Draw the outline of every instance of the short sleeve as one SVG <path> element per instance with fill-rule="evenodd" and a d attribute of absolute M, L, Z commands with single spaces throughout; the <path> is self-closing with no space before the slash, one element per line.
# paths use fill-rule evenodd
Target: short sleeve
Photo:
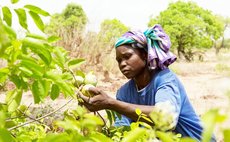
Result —
<path fill-rule="evenodd" d="M 168 82 L 167 82 L 160 85 L 157 89 L 157 91 L 155 97 L 155 105 L 161 107 L 161 109 L 169 111 L 173 114 L 174 122 L 176 126 L 178 120 L 181 108 L 181 99 L 179 89 L 177 85 L 175 80 L 173 80 Z M 161 105 L 163 104 L 168 104 L 166 105 Z"/>

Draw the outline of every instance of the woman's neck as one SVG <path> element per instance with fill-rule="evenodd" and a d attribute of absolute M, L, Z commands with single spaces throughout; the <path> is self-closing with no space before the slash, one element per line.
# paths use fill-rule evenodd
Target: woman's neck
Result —
<path fill-rule="evenodd" d="M 140 90 L 147 86 L 150 82 L 152 79 L 152 78 L 156 72 L 156 70 L 150 70 L 147 68 L 143 71 L 144 72 L 134 78 L 134 80 L 136 84 L 136 85 L 138 88 L 138 90 Z"/>

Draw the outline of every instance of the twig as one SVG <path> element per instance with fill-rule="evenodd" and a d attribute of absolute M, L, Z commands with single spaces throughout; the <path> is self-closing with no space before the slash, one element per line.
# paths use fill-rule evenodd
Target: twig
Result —
<path fill-rule="evenodd" d="M 77 80 L 72 70 L 70 68 L 69 71 L 73 77 L 76 82 Z"/>
<path fill-rule="evenodd" d="M 43 116 L 33 120 L 29 121 L 26 122 L 16 126 L 9 128 L 8 131 L 10 131 L 18 128 L 28 124 L 31 123 L 33 123 L 34 122 L 42 119 L 49 116 L 54 113 L 58 111 L 64 107 L 68 104 L 74 99 L 72 97 L 69 101 L 57 109 Z"/>
<path fill-rule="evenodd" d="M 77 90 L 77 94 L 76 92 L 77 96 L 78 100 L 80 97 L 79 98 L 79 93 L 82 93 L 80 91 L 83 86 L 84 85 L 80 85 L 80 87 L 76 88 Z M 71 74 L 73 77 L 76 83 L 77 80 L 75 76 L 73 71 L 70 69 L 67 70 L 71 73 Z"/>
<path fill-rule="evenodd" d="M 37 120 L 35 119 L 37 118 L 34 118 L 28 115 L 19 109 L 18 109 L 20 112 L 21 113 L 25 116 L 23 117 L 27 117 L 40 123 L 43 124 L 41 121 Z"/>
<path fill-rule="evenodd" d="M 18 116 L 7 118 L 6 121 L 9 121 L 13 119 L 21 118 L 25 118 L 26 116 L 21 110 L 17 109 L 18 110 L 24 115 L 22 116 Z M 31 102 L 24 112 L 27 111 L 32 103 Z"/>
<path fill-rule="evenodd" d="M 106 125 L 106 124 L 105 120 L 97 110 L 96 114 L 97 113 L 99 117 L 103 120 L 104 124 L 105 127 Z"/>
<path fill-rule="evenodd" d="M 28 124 L 31 123 L 32 123 L 39 120 L 49 116 L 54 113 L 58 111 L 64 107 L 68 104 L 74 99 L 72 98 L 62 106 L 55 110 L 43 116 L 33 120 L 29 121 L 26 122 L 16 126 L 9 128 L 8 131 L 10 131 L 18 128 Z M 77 93 L 76 93 L 77 95 L 80 91 L 80 89 L 77 89 Z M 83 86 L 78 87 L 80 88 Z"/>
<path fill-rule="evenodd" d="M 5 121 L 8 121 L 19 118 L 25 118 L 25 116 L 16 116 L 14 117 L 6 118 Z"/>

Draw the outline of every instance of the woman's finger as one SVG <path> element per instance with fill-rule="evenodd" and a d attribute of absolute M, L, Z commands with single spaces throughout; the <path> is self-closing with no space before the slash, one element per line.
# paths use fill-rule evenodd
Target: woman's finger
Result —
<path fill-rule="evenodd" d="M 84 95 L 79 91 L 77 95 L 82 99 L 84 100 L 82 101 L 88 102 L 89 101 L 89 97 L 88 97 Z"/>
<path fill-rule="evenodd" d="M 100 94 L 100 90 L 98 88 L 94 87 L 90 87 L 88 91 L 96 95 Z"/>

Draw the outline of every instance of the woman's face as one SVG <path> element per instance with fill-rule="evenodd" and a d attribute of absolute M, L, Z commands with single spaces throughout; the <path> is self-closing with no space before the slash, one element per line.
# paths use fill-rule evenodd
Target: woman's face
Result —
<path fill-rule="evenodd" d="M 120 71 L 129 79 L 132 78 L 134 78 L 139 75 L 143 72 L 146 66 L 146 53 L 141 51 L 140 49 L 136 49 L 132 47 L 129 45 L 122 45 L 116 48 L 116 59 L 118 63 Z"/>

